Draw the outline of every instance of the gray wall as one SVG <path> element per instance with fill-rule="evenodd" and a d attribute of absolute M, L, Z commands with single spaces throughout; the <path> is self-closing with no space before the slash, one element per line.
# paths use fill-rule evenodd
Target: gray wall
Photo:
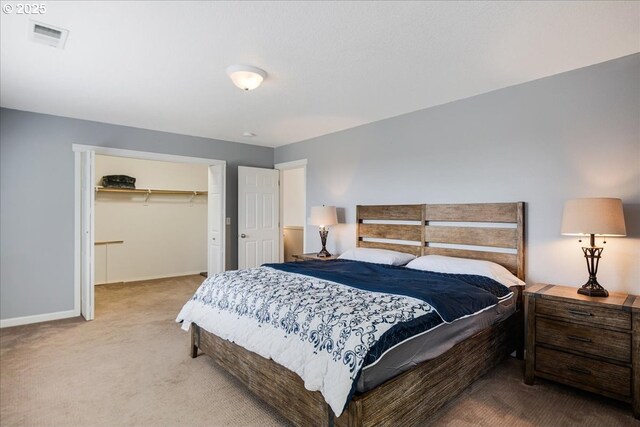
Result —
<path fill-rule="evenodd" d="M 333 227 L 329 235 L 329 249 L 340 252 L 355 245 L 355 204 L 500 202 L 527 201 L 527 282 L 545 282 L 581 286 L 588 278 L 578 239 L 559 235 L 564 200 L 578 197 L 618 197 L 623 199 L 628 237 L 608 239 L 598 275 L 602 284 L 609 289 L 640 294 L 640 103 L 640 53 L 596 65 L 305 141 L 275 149 L 275 163 L 308 158 L 307 207 L 324 204 L 343 207 L 343 224 Z M 317 229 L 307 226 L 307 250 L 319 250 Z"/>
<path fill-rule="evenodd" d="M 0 109 L 0 236 L 0 315 L 2 319 L 70 310 L 74 309 L 74 162 L 72 143 L 227 160 L 227 216 L 233 218 L 227 246 L 229 267 L 237 267 L 237 241 L 234 237 L 237 233 L 237 165 L 273 168 L 273 149 L 256 146 L 106 124 L 5 109 Z"/>
<path fill-rule="evenodd" d="M 331 229 L 328 248 L 340 252 L 355 245 L 355 205 L 359 203 L 441 203 L 527 201 L 528 282 L 542 281 L 580 286 L 586 278 L 584 263 L 576 238 L 559 236 L 562 204 L 568 198 L 598 196 L 620 197 L 624 200 L 628 237 L 608 240 L 598 276 L 606 288 L 640 294 L 640 96 L 640 53 L 601 64 L 275 149 L 275 163 L 308 158 L 307 205 L 334 204 L 341 208 L 341 224 Z M 237 165 L 273 167 L 274 149 L 4 109 L 0 109 L 0 319 L 73 310 L 73 224 L 74 208 L 72 143 L 227 160 L 227 214 L 233 221 L 229 241 L 230 267 L 236 267 Z M 307 250 L 319 249 L 317 230 L 307 226 Z"/>

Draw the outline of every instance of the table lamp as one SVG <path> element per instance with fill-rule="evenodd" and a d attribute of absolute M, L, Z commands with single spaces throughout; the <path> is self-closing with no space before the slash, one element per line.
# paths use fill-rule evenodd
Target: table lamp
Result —
<path fill-rule="evenodd" d="M 322 250 L 318 253 L 318 257 L 330 257 L 331 255 L 326 248 L 326 242 L 328 234 L 327 226 L 337 224 L 337 215 L 335 206 L 322 206 L 312 207 L 310 224 L 319 226 L 320 227 L 319 231 L 322 244 Z"/>
<path fill-rule="evenodd" d="M 561 234 L 566 235 L 590 236 L 590 247 L 582 247 L 587 264 L 589 279 L 577 292 L 581 294 L 596 297 L 607 297 L 609 292 L 598 283 L 596 276 L 603 248 L 595 246 L 595 236 L 626 236 L 626 231 L 623 213 L 622 200 L 614 198 L 582 198 L 569 200 L 565 203 L 562 220 Z"/>

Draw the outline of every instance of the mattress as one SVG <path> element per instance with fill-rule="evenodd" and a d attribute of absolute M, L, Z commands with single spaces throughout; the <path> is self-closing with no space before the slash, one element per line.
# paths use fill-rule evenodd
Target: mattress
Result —
<path fill-rule="evenodd" d="M 506 318 L 515 312 L 516 308 L 515 294 L 508 298 L 503 300 L 491 308 L 471 316 L 446 324 L 442 324 L 423 334 L 410 338 L 390 349 L 374 363 L 363 368 L 362 373 L 355 388 L 359 392 L 366 392 L 422 362 L 433 359 L 446 352 L 456 344 Z"/>

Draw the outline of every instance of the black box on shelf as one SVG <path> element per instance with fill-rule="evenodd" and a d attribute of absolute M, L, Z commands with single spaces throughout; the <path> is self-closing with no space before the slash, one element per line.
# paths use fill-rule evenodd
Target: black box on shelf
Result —
<path fill-rule="evenodd" d="M 118 188 L 135 189 L 136 178 L 124 175 L 108 175 L 102 177 L 102 186 L 106 188 Z"/>

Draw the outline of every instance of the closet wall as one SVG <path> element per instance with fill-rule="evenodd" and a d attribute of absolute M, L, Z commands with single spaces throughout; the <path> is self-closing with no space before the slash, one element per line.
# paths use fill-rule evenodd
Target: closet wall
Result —
<path fill-rule="evenodd" d="M 199 273 L 207 270 L 207 229 L 207 197 L 183 195 L 151 195 L 145 203 L 145 195 L 128 193 L 120 194 L 98 192 L 96 196 L 95 213 L 95 238 L 97 243 L 108 241 L 124 241 L 107 245 L 97 244 L 95 248 L 95 284 L 124 282 Z M 208 167 L 204 165 L 173 163 L 97 155 L 96 160 L 96 185 L 101 185 L 101 178 L 105 175 L 128 175 L 136 178 L 136 189 L 147 189 L 207 191 Z"/>

